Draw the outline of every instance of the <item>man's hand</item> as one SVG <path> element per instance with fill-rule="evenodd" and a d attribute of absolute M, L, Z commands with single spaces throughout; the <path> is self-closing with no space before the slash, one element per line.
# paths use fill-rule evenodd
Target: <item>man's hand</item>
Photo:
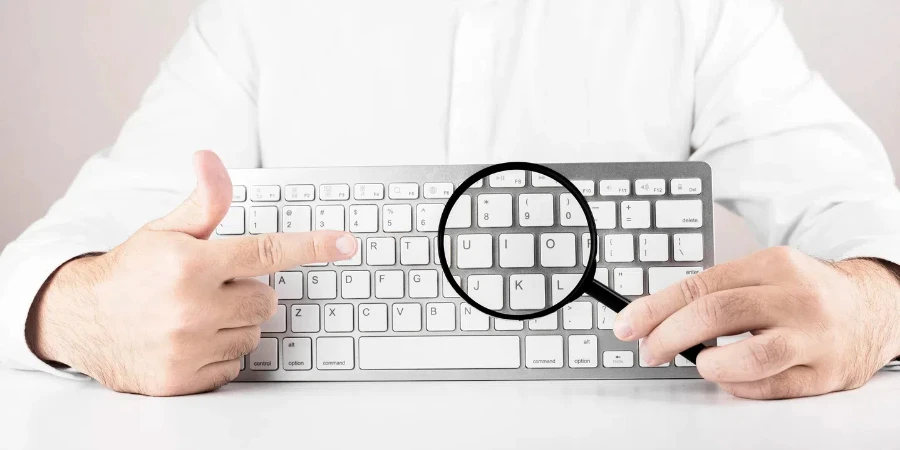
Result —
<path fill-rule="evenodd" d="M 615 335 L 623 340 L 643 339 L 639 355 L 646 363 L 657 364 L 672 360 L 677 353 L 706 340 L 751 331 L 755 336 L 726 346 L 706 349 L 699 354 L 697 365 L 701 375 L 736 396 L 760 399 L 788 398 L 817 395 L 862 386 L 878 370 L 900 353 L 900 285 L 892 272 L 881 262 L 859 259 L 827 264 L 790 248 L 779 247 L 762 251 L 744 259 L 717 266 L 634 302 L 619 314 L 614 325 Z"/>
<path fill-rule="evenodd" d="M 214 152 L 197 152 L 194 162 L 199 182 L 195 191 L 183 204 L 167 216 L 146 225 L 123 244 L 106 254 L 73 260 L 59 269 L 43 288 L 33 306 L 27 327 L 30 347 L 42 359 L 63 363 L 92 377 L 113 390 L 157 396 L 175 396 L 213 390 L 233 380 L 240 370 L 239 358 L 254 350 L 260 340 L 260 325 L 275 313 L 278 302 L 273 288 L 252 278 L 309 263 L 346 260 L 357 252 L 356 239 L 344 232 L 322 232 L 252 236 L 212 241 L 207 240 L 230 207 L 232 188 L 228 173 Z"/>

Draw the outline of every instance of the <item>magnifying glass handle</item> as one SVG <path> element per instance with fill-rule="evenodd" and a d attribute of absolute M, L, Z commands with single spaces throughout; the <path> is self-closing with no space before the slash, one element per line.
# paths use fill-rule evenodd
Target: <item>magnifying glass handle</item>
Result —
<path fill-rule="evenodd" d="M 605 306 L 617 313 L 621 312 L 631 301 L 607 286 L 596 281 L 587 284 L 586 293 L 597 300 Z M 701 343 L 679 353 L 686 359 L 696 365 L 697 358 L 700 352 L 707 347 Z"/>

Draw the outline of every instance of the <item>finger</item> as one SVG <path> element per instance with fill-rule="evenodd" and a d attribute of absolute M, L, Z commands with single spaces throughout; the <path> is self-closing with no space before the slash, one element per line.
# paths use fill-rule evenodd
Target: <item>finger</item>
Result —
<path fill-rule="evenodd" d="M 738 397 L 752 399 L 782 399 L 804 397 L 824 394 L 830 392 L 826 385 L 822 383 L 816 371 L 809 366 L 796 366 L 770 377 L 757 381 L 738 383 L 719 383 L 722 388 L 733 395 Z"/>
<path fill-rule="evenodd" d="M 654 294 L 635 300 L 618 314 L 613 327 L 615 335 L 621 340 L 632 341 L 646 336 L 664 320 L 671 315 L 697 299 L 718 291 L 764 284 L 764 277 L 760 274 L 759 263 L 752 255 L 745 258 L 716 266 L 673 284 Z"/>
<path fill-rule="evenodd" d="M 233 360 L 249 354 L 258 347 L 261 337 L 259 326 L 250 326 L 246 327 L 220 330 L 213 338 L 212 344 L 215 350 L 208 355 L 206 362 L 210 363 Z"/>
<path fill-rule="evenodd" d="M 721 347 L 711 347 L 701 353 L 697 361 L 698 372 L 707 380 L 719 383 L 744 383 L 762 380 L 776 375 L 792 367 L 806 362 L 803 358 L 804 336 L 784 330 L 773 330 Z"/>
<path fill-rule="evenodd" d="M 781 291 L 775 288 L 766 286 L 726 290 L 713 293 L 702 297 L 675 312 L 656 327 L 641 342 L 641 356 L 645 363 L 651 364 L 655 361 L 663 362 L 671 360 L 678 353 L 699 343 L 722 336 L 733 335 L 775 326 L 777 322 Z M 635 317 L 634 324 L 643 328 L 644 317 Z"/>
<path fill-rule="evenodd" d="M 196 393 L 209 392 L 217 390 L 234 380 L 240 374 L 240 359 L 215 362 L 202 367 L 198 372 L 194 380 L 192 387 Z"/>
<path fill-rule="evenodd" d="M 193 162 L 197 180 L 196 188 L 184 202 L 169 214 L 148 224 L 145 228 L 156 231 L 173 231 L 185 233 L 199 239 L 207 239 L 226 215 L 231 204 L 232 194 L 232 186 L 230 178 L 222 162 L 216 154 L 210 151 L 200 151 L 194 154 Z"/>
<path fill-rule="evenodd" d="M 241 237 L 232 239 L 216 241 L 209 243 L 216 246 L 217 262 L 224 280 L 233 278 L 252 277 L 289 269 L 305 264 L 340 261 L 350 259 L 358 251 L 357 240 L 352 234 L 338 231 L 316 231 L 304 233 L 280 233 Z"/>
<path fill-rule="evenodd" d="M 278 304 L 277 295 L 274 289 L 267 285 L 254 279 L 242 278 L 223 285 L 217 298 L 213 300 L 216 304 L 211 308 L 214 312 L 217 325 L 221 330 L 261 325 L 276 313 Z"/>

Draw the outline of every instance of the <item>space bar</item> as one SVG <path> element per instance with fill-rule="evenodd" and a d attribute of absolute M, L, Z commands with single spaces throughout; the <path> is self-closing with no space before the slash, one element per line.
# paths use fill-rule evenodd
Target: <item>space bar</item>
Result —
<path fill-rule="evenodd" d="M 359 337 L 359 364 L 361 370 L 403 370 L 426 369 L 507 369 L 520 367 L 519 336 L 433 336 L 431 337 Z"/>

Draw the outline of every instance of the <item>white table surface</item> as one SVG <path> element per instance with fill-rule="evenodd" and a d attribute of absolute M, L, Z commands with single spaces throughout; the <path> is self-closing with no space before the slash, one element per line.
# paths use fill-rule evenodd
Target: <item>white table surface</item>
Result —
<path fill-rule="evenodd" d="M 60 380 L 49 375 L 0 370 L 0 449 L 232 449 L 339 448 L 343 449 L 508 448 L 575 449 L 684 448 L 688 449 L 725 448 L 734 449 L 801 448 L 817 449 L 900 448 L 900 372 L 880 372 L 869 384 L 859 390 L 806 399 L 764 402 L 735 399 L 705 381 L 431 382 L 353 383 L 234 383 L 213 394 L 164 399 L 117 394 L 91 382 Z"/>

